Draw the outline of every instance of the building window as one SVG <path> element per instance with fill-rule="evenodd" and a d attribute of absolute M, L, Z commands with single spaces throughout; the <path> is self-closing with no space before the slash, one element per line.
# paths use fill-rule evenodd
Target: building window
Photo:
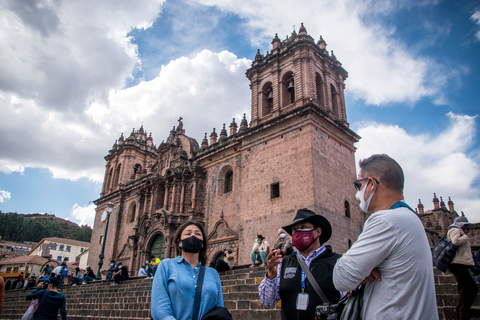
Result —
<path fill-rule="evenodd" d="M 69 257 L 65 257 L 64 260 L 65 261 L 69 261 Z"/>
<path fill-rule="evenodd" d="M 49 245 L 49 249 L 56 250 L 57 246 L 57 244 L 55 243 L 50 243 Z"/>
<path fill-rule="evenodd" d="M 345 201 L 344 204 L 345 216 L 349 218 L 351 217 L 350 210 L 350 205 L 348 201 Z"/>
<path fill-rule="evenodd" d="M 99 244 L 102 244 L 103 240 L 103 235 L 101 235 L 99 240 Z"/>
<path fill-rule="evenodd" d="M 80 251 L 82 254 L 84 252 L 84 248 L 81 248 Z"/>
<path fill-rule="evenodd" d="M 77 256 L 75 260 L 75 262 L 79 262 L 80 261 L 80 257 Z"/>
<path fill-rule="evenodd" d="M 71 246 L 66 246 L 66 250 L 64 251 L 70 252 L 71 250 Z"/>
<path fill-rule="evenodd" d="M 64 245 L 63 244 L 59 246 L 59 251 L 64 251 Z"/>
<path fill-rule="evenodd" d="M 14 267 L 13 269 L 13 273 L 18 273 L 19 271 L 19 267 Z"/>
<path fill-rule="evenodd" d="M 348 240 L 348 249 L 350 249 L 352 245 L 352 241 L 350 240 Z"/>
<path fill-rule="evenodd" d="M 6 269 L 6 273 L 11 273 L 12 269 L 12 267 L 7 267 Z"/>
<path fill-rule="evenodd" d="M 271 199 L 280 197 L 280 193 L 279 182 L 276 183 L 272 184 L 271 185 Z"/>
<path fill-rule="evenodd" d="M 62 261 L 62 256 L 57 256 L 57 261 Z"/>
<path fill-rule="evenodd" d="M 53 258 L 52 254 L 50 254 L 49 257 L 51 260 Z"/>
<path fill-rule="evenodd" d="M 233 189 L 233 173 L 234 172 L 230 171 L 225 175 L 225 188 L 224 192 L 227 193 L 232 191 Z"/>

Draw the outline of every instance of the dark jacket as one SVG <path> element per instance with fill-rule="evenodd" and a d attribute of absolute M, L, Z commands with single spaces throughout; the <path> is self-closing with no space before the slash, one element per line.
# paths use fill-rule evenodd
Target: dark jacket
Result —
<path fill-rule="evenodd" d="M 66 303 L 66 299 L 64 295 L 60 293 L 46 289 L 40 291 L 38 288 L 32 292 L 27 295 L 26 300 L 40 299 L 39 305 L 34 317 L 34 320 L 48 320 L 57 319 L 57 315 L 59 310 L 60 310 L 62 320 L 67 320 Z"/>
<path fill-rule="evenodd" d="M 307 311 L 300 311 L 296 310 L 296 303 L 298 294 L 302 292 L 301 276 L 302 270 L 297 260 L 296 254 L 283 257 L 280 276 L 280 296 L 282 303 L 282 319 L 295 320 L 314 319 L 315 310 L 317 305 L 322 305 L 323 303 L 307 279 L 305 279 L 305 291 L 309 296 L 309 301 Z M 340 255 L 333 252 L 330 246 L 326 246 L 325 251 L 313 260 L 310 265 L 310 271 L 326 296 L 331 303 L 336 303 L 340 298 L 340 294 L 335 288 L 333 282 L 333 268 Z"/>

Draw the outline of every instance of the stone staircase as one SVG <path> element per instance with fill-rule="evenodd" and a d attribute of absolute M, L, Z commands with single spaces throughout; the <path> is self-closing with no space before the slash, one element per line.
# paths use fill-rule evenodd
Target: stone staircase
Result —
<path fill-rule="evenodd" d="M 124 282 L 117 286 L 111 286 L 103 281 L 89 283 L 88 285 L 72 287 L 64 286 L 61 291 L 66 296 L 68 320 L 140 319 L 145 320 L 150 319 L 150 302 L 152 281 L 141 278 L 135 278 Z M 241 268 L 226 272 L 221 274 L 224 302 L 225 306 L 229 309 L 235 320 L 251 320 L 280 319 L 280 303 L 273 307 L 268 308 L 261 306 L 258 295 L 258 285 L 266 272 L 264 268 L 257 267 L 252 269 L 248 268 Z M 436 287 L 438 311 L 440 320 L 458 319 L 453 309 L 458 299 L 456 282 L 453 275 L 434 269 Z M 26 293 L 21 290 L 14 290 L 5 292 L 3 310 L 0 320 L 19 320 L 30 304 L 25 299 Z M 474 302 L 476 317 L 480 317 L 480 294 Z"/>

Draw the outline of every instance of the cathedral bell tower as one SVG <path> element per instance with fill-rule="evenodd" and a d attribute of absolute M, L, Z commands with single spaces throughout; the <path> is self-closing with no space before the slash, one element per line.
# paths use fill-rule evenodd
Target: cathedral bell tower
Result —
<path fill-rule="evenodd" d="M 328 116 L 348 126 L 346 116 L 344 93 L 345 86 L 344 82 L 349 74 L 342 66 L 333 53 L 329 54 L 326 48 L 326 43 L 321 36 L 317 43 L 308 34 L 302 22 L 298 35 L 295 31 L 282 42 L 277 35 L 273 39 L 271 52 L 263 55 L 258 51 L 251 67 L 245 72 L 250 81 L 251 95 L 251 126 L 255 126 L 311 102 L 326 112 Z"/>

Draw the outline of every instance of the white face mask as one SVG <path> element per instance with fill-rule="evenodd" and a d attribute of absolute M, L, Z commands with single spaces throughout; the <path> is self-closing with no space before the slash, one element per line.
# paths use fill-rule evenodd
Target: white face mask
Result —
<path fill-rule="evenodd" d="M 376 186 L 377 186 L 375 182 L 374 189 L 367 200 L 365 202 L 365 195 L 366 187 L 368 184 L 368 180 L 367 182 L 363 188 L 362 190 L 356 192 L 356 199 L 360 201 L 360 205 L 359 206 L 362 211 L 366 213 L 372 213 L 368 211 L 368 210 L 370 203 L 376 190 Z"/>
<path fill-rule="evenodd" d="M 284 239 L 286 237 L 285 233 L 281 233 L 283 234 L 280 234 L 280 238 Z"/>

